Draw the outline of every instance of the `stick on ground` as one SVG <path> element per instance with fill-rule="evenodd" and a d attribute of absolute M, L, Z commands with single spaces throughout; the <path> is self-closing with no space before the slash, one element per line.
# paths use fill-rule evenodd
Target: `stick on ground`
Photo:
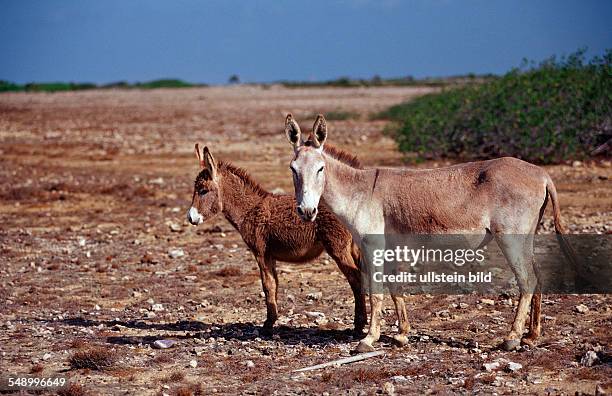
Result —
<path fill-rule="evenodd" d="M 301 372 L 315 370 L 331 366 L 337 366 L 345 364 L 352 363 L 363 360 L 373 357 L 383 355 L 386 353 L 383 351 L 374 351 L 360 354 L 353 356 L 332 361 L 295 370 L 292 372 Z"/>

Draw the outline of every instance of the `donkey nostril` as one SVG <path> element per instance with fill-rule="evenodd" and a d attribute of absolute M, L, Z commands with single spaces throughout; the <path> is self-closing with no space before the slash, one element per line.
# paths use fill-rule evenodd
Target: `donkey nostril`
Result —
<path fill-rule="evenodd" d="M 317 207 L 316 209 L 315 207 L 313 211 L 312 210 L 312 215 L 313 217 L 317 215 L 318 211 Z"/>
<path fill-rule="evenodd" d="M 304 213 L 301 207 L 299 206 L 296 207 L 296 208 L 299 215 L 303 215 Z"/>
<path fill-rule="evenodd" d="M 193 225 L 198 225 L 201 221 L 201 215 L 200 217 L 198 210 L 193 207 L 191 207 L 188 212 L 187 214 L 187 218 L 189 222 Z"/>

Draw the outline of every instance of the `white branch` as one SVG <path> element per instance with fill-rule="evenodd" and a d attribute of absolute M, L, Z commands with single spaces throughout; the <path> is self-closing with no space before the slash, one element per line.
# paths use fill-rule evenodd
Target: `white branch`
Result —
<path fill-rule="evenodd" d="M 315 370 L 331 366 L 339 366 L 345 364 L 352 363 L 363 360 L 373 357 L 383 355 L 386 353 L 383 351 L 375 351 L 373 352 L 369 352 L 360 354 L 353 356 L 332 361 L 295 370 L 292 372 L 302 372 L 306 371 Z"/>

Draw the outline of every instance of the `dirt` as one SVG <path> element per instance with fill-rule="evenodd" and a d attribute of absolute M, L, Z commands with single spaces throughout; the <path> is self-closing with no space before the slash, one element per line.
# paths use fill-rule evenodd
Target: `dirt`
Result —
<path fill-rule="evenodd" d="M 327 255 L 307 264 L 280 264 L 279 319 L 274 336 L 259 334 L 266 314 L 257 265 L 238 234 L 222 216 L 194 228 L 184 220 L 198 166 L 192 148 L 196 141 L 209 145 L 213 154 L 245 168 L 267 189 L 293 193 L 288 163 L 292 151 L 282 132 L 285 113 L 291 111 L 307 130 L 317 112 L 348 111 L 360 116 L 346 120 L 330 120 L 330 141 L 357 154 L 366 165 L 401 166 L 404 162 L 393 141 L 383 133 L 386 121 L 372 121 L 369 115 L 396 103 L 431 91 L 427 88 L 324 88 L 295 89 L 239 87 L 141 91 L 106 90 L 49 94 L 1 94 L 0 102 L 0 374 L 67 375 L 74 395 L 85 392 L 96 394 L 261 394 L 488 393 L 592 394 L 612 387 L 610 355 L 612 300 L 609 295 L 548 295 L 543 299 L 544 333 L 537 347 L 519 352 L 504 352 L 496 348 L 512 322 L 516 293 L 490 297 L 494 304 L 479 302 L 482 296 L 410 296 L 411 342 L 400 350 L 385 336 L 378 345 L 386 355 L 345 366 L 294 374 L 295 369 L 348 356 L 357 341 L 351 336 L 353 300 L 348 284 Z M 565 223 L 576 233 L 610 233 L 612 229 L 612 168 L 608 161 L 546 167 L 557 184 Z M 395 320 L 392 304 L 385 302 L 383 334 L 392 334 Z M 505 363 L 490 373 L 482 366 L 502 358 L 523 366 L 515 372 L 507 369 Z M 152 342 L 163 338 L 177 341 L 170 349 L 152 349 Z M 598 359 L 588 368 L 579 360 L 591 350 Z M 544 231 L 551 231 L 550 213 L 545 216 Z M 444 162 L 429 162 L 417 166 L 442 166 Z M 307 311 L 323 313 L 324 321 Z"/>

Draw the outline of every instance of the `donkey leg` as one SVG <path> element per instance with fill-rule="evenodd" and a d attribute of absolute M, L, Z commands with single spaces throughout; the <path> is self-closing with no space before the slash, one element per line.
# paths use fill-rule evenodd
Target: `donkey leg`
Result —
<path fill-rule="evenodd" d="M 338 246 L 340 241 L 337 244 L 332 241 L 326 241 L 325 246 L 326 250 L 330 256 L 334 259 L 341 271 L 348 281 L 354 296 L 355 305 L 354 318 L 354 332 L 356 336 L 362 337 L 364 328 L 367 323 L 367 317 L 365 295 L 362 289 L 362 283 L 361 274 L 359 270 L 360 265 L 359 260 L 360 260 L 358 248 L 352 244 L 343 243 L 342 246 Z"/>
<path fill-rule="evenodd" d="M 532 264 L 537 280 L 536 290 L 531 301 L 531 308 L 529 330 L 528 334 L 521 339 L 521 343 L 533 347 L 537 338 L 541 335 L 541 300 L 542 302 L 541 286 L 539 270 L 532 259 Z"/>
<path fill-rule="evenodd" d="M 355 350 L 357 352 L 361 353 L 374 351 L 373 343 L 377 341 L 380 337 L 380 322 L 384 297 L 384 294 L 380 293 L 370 293 L 371 316 L 369 330 L 367 336 L 361 340 Z"/>
<path fill-rule="evenodd" d="M 345 256 L 339 260 L 341 261 L 336 260 L 341 271 L 347 279 L 350 285 L 354 298 L 355 303 L 354 318 L 354 333 L 358 336 L 363 336 L 363 330 L 367 322 L 366 304 L 365 295 L 362 291 L 361 282 L 361 275 L 358 269 L 355 265 L 351 265 L 352 259 Z"/>
<path fill-rule="evenodd" d="M 392 290 L 391 294 L 395 307 L 398 319 L 399 334 L 393 336 L 394 340 L 401 346 L 407 345 L 408 341 L 408 333 L 410 329 L 410 325 L 408 319 L 405 304 L 404 295 L 398 290 Z"/>
<path fill-rule="evenodd" d="M 531 301 L 531 305 L 530 326 L 528 334 L 522 338 L 521 343 L 534 347 L 536 339 L 540 336 L 541 332 L 541 305 L 542 295 L 540 290 L 537 290 L 533 297 Z"/>
<path fill-rule="evenodd" d="M 377 341 L 380 337 L 380 323 L 384 298 L 383 284 L 375 282 L 374 277 L 375 267 L 370 260 L 372 252 L 380 248 L 384 248 L 384 241 L 377 238 L 370 241 L 362 241 L 362 245 L 360 249 L 361 253 L 361 260 L 360 262 L 361 268 L 367 275 L 367 291 L 369 295 L 370 305 L 370 324 L 367 336 L 361 340 L 356 348 L 356 352 L 368 352 L 374 350 L 373 343 Z M 379 234 L 382 235 L 381 231 Z"/>
<path fill-rule="evenodd" d="M 520 298 L 516 313 L 510 333 L 504 340 L 502 345 L 503 349 L 510 351 L 516 349 L 519 345 L 523 335 L 525 322 L 528 314 L 530 306 L 537 284 L 537 278 L 533 268 L 533 240 L 529 236 L 513 235 L 498 235 L 496 239 L 516 278 L 520 292 Z"/>
<path fill-rule="evenodd" d="M 267 317 L 264 323 L 263 328 L 264 333 L 271 333 L 272 328 L 278 317 L 277 296 L 277 284 L 278 280 L 275 265 L 275 260 L 267 258 L 258 257 L 257 260 L 260 270 L 260 275 L 265 296 L 267 312 Z"/>

